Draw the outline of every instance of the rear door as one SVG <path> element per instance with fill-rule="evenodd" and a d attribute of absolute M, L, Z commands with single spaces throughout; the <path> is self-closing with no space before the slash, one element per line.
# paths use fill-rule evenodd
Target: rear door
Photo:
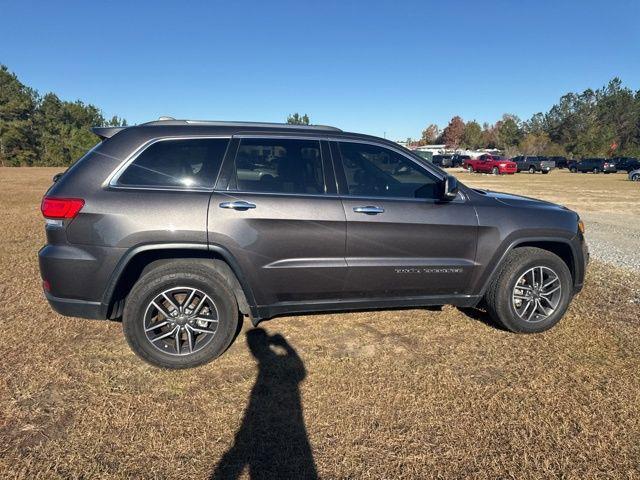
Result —
<path fill-rule="evenodd" d="M 475 266 L 477 219 L 475 210 L 461 193 L 455 201 L 440 202 L 441 178 L 398 150 L 381 144 L 352 141 L 340 141 L 332 144 L 339 186 L 347 224 L 346 260 L 348 265 L 348 274 L 345 285 L 345 295 L 350 298 L 364 297 L 379 298 L 437 295 L 455 295 L 463 293 Z"/>
<path fill-rule="evenodd" d="M 208 217 L 208 237 L 211 245 L 221 245 L 228 249 L 237 261 L 251 286 L 258 305 L 319 300 L 340 297 L 346 272 L 345 251 L 346 228 L 344 211 L 338 197 L 327 142 L 319 138 L 289 136 L 241 135 L 233 137 L 231 154 L 226 157 L 221 177 L 211 198 Z"/>

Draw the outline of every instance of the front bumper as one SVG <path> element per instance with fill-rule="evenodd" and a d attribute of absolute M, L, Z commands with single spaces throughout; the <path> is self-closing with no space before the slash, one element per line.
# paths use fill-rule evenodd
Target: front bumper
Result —
<path fill-rule="evenodd" d="M 579 239 L 581 243 L 581 249 L 582 259 L 580 267 L 581 267 L 581 272 L 575 272 L 578 274 L 575 280 L 574 285 L 574 293 L 579 293 L 582 289 L 584 285 L 584 280 L 586 275 L 586 271 L 590 260 L 590 254 L 587 243 L 582 235 L 579 235 Z"/>

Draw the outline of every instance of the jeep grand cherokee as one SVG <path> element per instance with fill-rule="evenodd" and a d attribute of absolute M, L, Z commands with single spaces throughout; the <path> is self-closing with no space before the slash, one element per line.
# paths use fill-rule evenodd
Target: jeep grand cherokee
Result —
<path fill-rule="evenodd" d="M 124 335 L 134 351 L 146 361 L 165 368 L 184 368 L 206 363 L 222 353 L 234 339 L 243 314 L 255 323 L 282 314 L 451 304 L 465 308 L 482 304 L 496 321 L 513 332 L 542 332 L 559 322 L 574 294 L 582 288 L 588 254 L 579 215 L 567 208 L 534 199 L 470 188 L 405 148 L 384 139 L 342 131 L 332 127 L 233 122 L 163 120 L 130 127 L 94 128 L 101 141 L 54 182 L 44 197 L 41 208 L 46 221 L 47 244 L 38 253 L 45 294 L 53 309 L 64 315 L 98 319 L 122 319 Z"/>

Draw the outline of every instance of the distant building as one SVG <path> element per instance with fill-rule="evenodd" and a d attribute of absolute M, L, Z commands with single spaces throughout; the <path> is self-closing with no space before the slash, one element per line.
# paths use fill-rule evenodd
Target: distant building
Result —
<path fill-rule="evenodd" d="M 431 145 L 426 145 L 418 146 L 415 150 L 419 151 L 430 152 L 433 154 L 445 154 L 447 149 L 445 144 L 433 144 Z"/>

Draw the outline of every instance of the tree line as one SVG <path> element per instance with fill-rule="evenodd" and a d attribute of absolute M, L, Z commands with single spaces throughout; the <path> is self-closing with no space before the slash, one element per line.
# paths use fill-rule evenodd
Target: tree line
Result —
<path fill-rule="evenodd" d="M 41 95 L 35 90 L 21 83 L 15 74 L 9 72 L 6 66 L 0 64 L 0 166 L 67 166 L 80 157 L 97 142 L 97 138 L 89 129 L 94 126 L 115 126 L 126 125 L 126 121 L 116 116 L 107 120 L 96 106 L 79 101 L 71 102 L 62 100 L 53 93 Z"/>
<path fill-rule="evenodd" d="M 442 131 L 436 124 L 430 124 L 423 131 L 419 141 L 407 140 L 415 145 L 444 144 L 452 148 L 478 149 L 483 148 L 497 148 L 512 156 L 517 154 L 580 157 L 640 156 L 640 90 L 634 91 L 624 86 L 619 78 L 614 78 L 605 86 L 596 90 L 588 89 L 580 93 L 567 93 L 546 113 L 540 112 L 533 115 L 530 119 L 523 121 L 513 114 L 505 114 L 494 124 L 485 123 L 481 125 L 475 120 L 466 122 L 459 116 L 454 116 Z"/>
<path fill-rule="evenodd" d="M 432 123 L 424 129 L 420 140 L 407 139 L 412 145 L 445 144 L 452 148 L 478 149 L 483 148 L 497 148 L 509 155 L 521 154 L 577 157 L 596 156 L 640 156 L 640 90 L 634 91 L 624 86 L 619 78 L 614 78 L 605 86 L 596 90 L 588 89 L 580 93 L 567 93 L 546 113 L 541 112 L 524 121 L 512 114 L 505 114 L 494 124 L 466 121 L 455 115 L 443 129 Z M 41 95 L 35 90 L 25 85 L 4 65 L 0 65 L 0 166 L 67 166 L 81 156 L 96 143 L 97 139 L 90 129 L 94 126 L 116 126 L 127 125 L 127 121 L 116 116 L 106 119 L 98 107 L 78 100 L 74 102 L 61 100 L 54 92 Z M 288 116 L 286 123 L 308 125 L 310 121 L 308 114 L 295 113 Z"/>

